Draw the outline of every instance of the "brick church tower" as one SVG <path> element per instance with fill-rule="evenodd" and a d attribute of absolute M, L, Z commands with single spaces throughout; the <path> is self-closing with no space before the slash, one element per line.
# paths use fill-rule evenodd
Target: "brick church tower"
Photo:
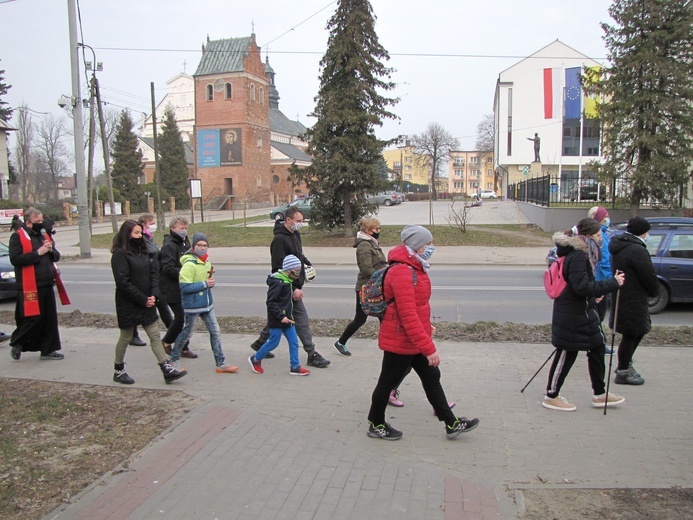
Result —
<path fill-rule="evenodd" d="M 229 209 L 232 203 L 269 201 L 271 197 L 272 174 L 270 166 L 271 138 L 269 123 L 269 83 L 254 34 L 248 37 L 207 41 L 202 50 L 203 54 L 194 76 L 195 94 L 195 132 L 196 142 L 195 177 L 202 180 L 202 196 L 205 203 L 212 203 L 220 209 Z"/>

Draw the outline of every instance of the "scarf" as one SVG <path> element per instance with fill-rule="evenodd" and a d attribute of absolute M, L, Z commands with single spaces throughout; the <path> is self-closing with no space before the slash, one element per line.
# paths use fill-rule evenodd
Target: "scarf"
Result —
<path fill-rule="evenodd" d="M 378 240 L 373 237 L 374 236 L 368 234 L 361 231 L 358 231 L 356 237 L 358 239 L 360 239 L 369 240 L 373 242 L 377 245 L 378 244 Z"/>
<path fill-rule="evenodd" d="M 24 309 L 24 317 L 40 316 L 40 309 L 38 299 L 37 285 L 34 265 L 30 264 L 22 267 L 22 277 L 23 281 L 22 286 Z M 21 228 L 18 232 L 23 254 L 30 254 L 33 250 L 31 239 L 25 229 Z"/>
<path fill-rule="evenodd" d="M 600 260 L 601 253 L 600 246 L 597 241 L 591 238 L 587 237 L 582 237 L 588 246 L 588 255 L 593 274 L 595 273 Z"/>

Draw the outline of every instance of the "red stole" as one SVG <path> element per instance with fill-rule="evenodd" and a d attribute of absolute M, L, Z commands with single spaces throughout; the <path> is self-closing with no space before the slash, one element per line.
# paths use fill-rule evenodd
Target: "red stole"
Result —
<path fill-rule="evenodd" d="M 40 316 L 36 278 L 34 264 L 22 266 L 22 275 L 23 281 L 22 285 L 24 308 L 24 317 Z M 20 229 L 18 233 L 22 247 L 23 254 L 30 254 L 33 250 L 31 240 L 25 229 Z"/>

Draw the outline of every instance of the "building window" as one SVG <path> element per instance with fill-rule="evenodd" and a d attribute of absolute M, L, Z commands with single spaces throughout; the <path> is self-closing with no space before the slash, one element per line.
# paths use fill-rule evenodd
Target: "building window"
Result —
<path fill-rule="evenodd" d="M 480 176 L 481 172 L 480 170 L 472 170 L 471 173 L 471 175 L 478 177 Z"/>
<path fill-rule="evenodd" d="M 250 101 L 253 101 L 253 103 L 256 99 L 255 85 L 253 84 L 251 84 L 250 89 Z"/>
<path fill-rule="evenodd" d="M 258 137 L 257 140 L 257 147 L 258 149 L 262 149 L 263 147 L 263 141 L 262 137 Z"/>
<path fill-rule="evenodd" d="M 493 158 L 492 156 L 488 156 L 486 161 L 489 165 L 490 164 L 493 162 Z"/>
<path fill-rule="evenodd" d="M 487 189 L 492 189 L 493 184 L 490 182 L 488 183 L 487 184 Z"/>
<path fill-rule="evenodd" d="M 395 169 L 400 170 L 402 168 L 402 164 L 401 161 L 394 161 L 393 165 L 393 169 Z"/>
<path fill-rule="evenodd" d="M 478 164 L 479 162 L 479 157 L 477 156 L 472 156 L 470 159 L 470 163 L 474 164 Z"/>
<path fill-rule="evenodd" d="M 233 95 L 233 88 L 231 83 L 226 83 L 225 86 L 225 99 L 232 99 Z"/>
<path fill-rule="evenodd" d="M 405 168 L 403 168 L 407 171 L 408 171 L 412 170 L 412 166 L 410 165 L 405 165 Z"/>
<path fill-rule="evenodd" d="M 405 174 L 404 176 L 404 180 L 409 180 L 407 181 L 411 180 L 412 177 L 411 174 Z"/>
<path fill-rule="evenodd" d="M 208 84 L 206 87 L 206 100 L 209 101 L 213 101 L 214 97 L 214 93 L 213 86 L 212 84 Z"/>
<path fill-rule="evenodd" d="M 489 177 L 493 176 L 493 170 L 487 170 L 487 176 Z"/>
<path fill-rule="evenodd" d="M 259 88 L 259 92 L 260 104 L 263 105 L 264 105 L 265 101 L 264 96 L 264 88 L 262 87 Z"/>
<path fill-rule="evenodd" d="M 463 173 L 463 170 L 455 169 L 454 172 L 454 176 L 457 177 L 462 177 Z"/>

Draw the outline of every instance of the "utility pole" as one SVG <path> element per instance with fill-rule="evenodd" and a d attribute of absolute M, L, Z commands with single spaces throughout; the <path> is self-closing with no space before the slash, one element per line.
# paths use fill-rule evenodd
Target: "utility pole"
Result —
<path fill-rule="evenodd" d="M 93 74 L 92 76 L 90 84 L 90 97 L 89 120 L 89 140 L 88 153 L 87 174 L 88 196 L 88 208 L 90 232 L 92 232 L 92 223 L 93 199 L 93 165 L 95 149 L 95 116 L 94 112 L 95 92 L 95 78 Z"/>
<path fill-rule="evenodd" d="M 94 77 L 95 92 L 96 96 L 100 126 L 101 139 L 102 143 L 104 163 L 104 167 L 107 180 L 112 227 L 114 233 L 117 233 L 118 227 L 116 211 L 114 199 L 114 195 L 109 163 L 108 140 L 105 127 L 105 121 L 101 99 L 98 79 Z"/>
<path fill-rule="evenodd" d="M 157 123 L 155 101 L 154 81 L 150 83 L 151 91 L 152 117 L 153 129 L 154 158 L 155 164 L 155 176 L 157 191 L 157 224 L 159 229 L 164 230 L 165 228 L 165 217 L 164 213 L 161 189 L 160 170 L 158 158 L 157 143 Z"/>
<path fill-rule="evenodd" d="M 73 115 L 74 147 L 76 177 L 77 201 L 79 232 L 80 258 L 91 258 L 91 251 L 87 194 L 84 147 L 82 104 L 79 76 L 79 61 L 77 35 L 75 0 L 67 0 L 68 7 L 69 35 L 71 70 Z"/>

